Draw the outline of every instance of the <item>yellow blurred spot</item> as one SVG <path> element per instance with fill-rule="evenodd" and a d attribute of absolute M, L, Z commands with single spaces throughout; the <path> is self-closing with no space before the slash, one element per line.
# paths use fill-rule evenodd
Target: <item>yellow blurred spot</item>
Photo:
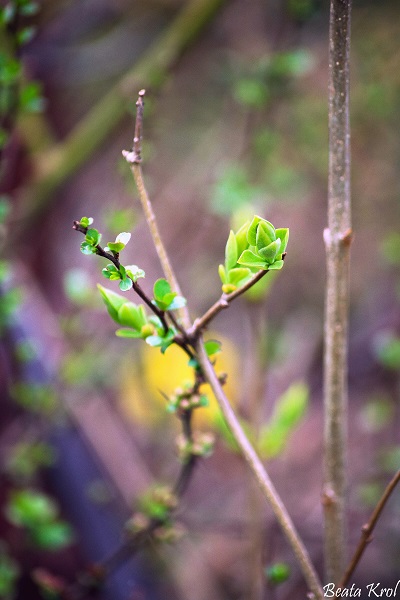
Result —
<path fill-rule="evenodd" d="M 137 424 L 152 427 L 172 417 L 166 410 L 167 402 L 163 394 L 171 395 L 177 387 L 181 387 L 186 381 L 193 383 L 193 369 L 188 366 L 188 357 L 178 346 L 171 346 L 163 355 L 158 348 L 153 348 L 145 344 L 141 344 L 140 360 L 132 365 L 132 359 L 125 361 L 121 367 L 120 382 L 120 407 L 126 416 Z M 213 357 L 217 374 L 224 373 L 228 374 L 227 382 L 224 388 L 229 399 L 234 406 L 238 397 L 238 354 L 237 349 L 231 341 L 218 334 L 209 334 L 207 339 L 218 339 L 222 344 L 222 352 Z M 209 428 L 217 419 L 219 409 L 215 399 L 208 385 L 202 385 L 201 392 L 209 398 L 209 406 L 199 408 L 194 411 L 194 427 Z"/>

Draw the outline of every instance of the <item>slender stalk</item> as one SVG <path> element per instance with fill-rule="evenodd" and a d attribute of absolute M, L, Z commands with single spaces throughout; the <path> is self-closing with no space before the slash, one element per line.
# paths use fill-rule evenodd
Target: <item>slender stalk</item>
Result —
<path fill-rule="evenodd" d="M 344 569 L 346 552 L 345 501 L 346 483 L 347 405 L 347 340 L 349 293 L 349 259 L 351 238 L 350 167 L 349 88 L 350 23 L 351 11 L 351 0 L 331 0 L 329 47 L 329 165 L 328 198 L 328 227 L 324 233 L 327 261 L 324 373 L 324 402 L 325 406 L 324 431 L 324 489 L 323 496 L 325 531 L 325 565 L 327 582 L 338 582 Z"/>
<path fill-rule="evenodd" d="M 228 426 L 243 455 L 258 483 L 261 490 L 271 507 L 298 561 L 306 582 L 314 596 L 318 600 L 322 600 L 323 594 L 320 582 L 309 555 L 281 499 L 256 452 L 246 436 L 226 396 L 204 349 L 202 340 L 200 336 L 196 347 L 198 360 L 205 379 L 210 385 L 219 405 Z"/>
<path fill-rule="evenodd" d="M 369 521 L 362 527 L 360 540 L 351 560 L 340 583 L 340 588 L 345 588 L 360 560 L 367 546 L 371 542 L 372 538 L 371 535 L 378 521 L 389 498 L 400 481 L 400 471 L 399 469 L 388 485 L 370 517 Z"/>
<path fill-rule="evenodd" d="M 223 293 L 219 299 L 206 312 L 203 316 L 195 320 L 193 325 L 187 332 L 188 337 L 194 339 L 201 333 L 208 324 L 219 312 L 228 307 L 232 301 L 244 293 L 264 276 L 269 271 L 265 270 L 261 270 L 256 273 L 247 283 L 236 290 L 228 294 Z"/>
<path fill-rule="evenodd" d="M 131 152 L 123 151 L 123 155 L 130 166 L 138 191 L 142 207 L 153 241 L 158 256 L 165 276 L 172 288 L 178 295 L 182 295 L 178 281 L 171 264 L 160 234 L 154 212 L 152 206 L 144 181 L 141 166 L 141 145 L 143 126 L 143 111 L 145 90 L 140 90 L 136 104 L 137 109 L 133 147 Z M 179 310 L 180 316 L 185 327 L 190 327 L 190 316 L 186 306 Z"/>

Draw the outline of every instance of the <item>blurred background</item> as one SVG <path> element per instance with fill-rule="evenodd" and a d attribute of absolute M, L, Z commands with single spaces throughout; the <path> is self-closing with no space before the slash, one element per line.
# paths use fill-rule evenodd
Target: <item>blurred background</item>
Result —
<path fill-rule="evenodd" d="M 73 220 L 91 216 L 107 242 L 123 231 L 133 232 L 124 259 L 146 270 L 143 286 L 149 293 L 161 272 L 130 172 L 120 153 L 132 145 L 136 92 L 146 87 L 143 169 L 162 235 L 194 319 L 202 314 L 221 294 L 218 272 L 229 232 L 256 214 L 291 230 L 285 269 L 268 275 L 254 290 L 217 316 L 207 336 L 223 341 L 216 369 L 228 373 L 227 391 L 259 451 L 317 567 L 322 574 L 322 367 L 325 259 L 322 231 L 326 225 L 327 161 L 328 2 L 320 0 L 80 0 L 2 2 L 0 50 L 1 181 L 0 346 L 0 598 L 24 600 L 53 596 L 60 579 L 70 582 L 91 563 L 107 558 L 123 540 L 125 522 L 149 487 L 174 482 L 179 470 L 175 441 L 180 425 L 166 410 L 165 397 L 191 375 L 183 355 L 172 347 L 164 355 L 140 341 L 118 339 L 95 285 L 113 286 L 102 277 L 103 260 L 80 253 L 81 236 L 71 228 Z M 400 461 L 399 419 L 400 381 L 400 232 L 399 228 L 400 142 L 400 7 L 397 1 L 354 2 L 351 55 L 352 186 L 354 242 L 352 246 L 349 369 L 348 529 L 350 550 L 356 546 L 361 528 Z M 154 544 L 117 569 L 98 597 L 116 600 L 247 600 L 304 598 L 306 589 L 294 557 L 226 432 L 211 397 L 208 408 L 196 410 L 196 428 L 216 435 L 216 452 L 198 466 L 177 512 L 180 534 L 173 544 Z M 399 493 L 394 493 L 353 581 L 360 587 L 373 581 L 394 587 L 400 576 Z"/>

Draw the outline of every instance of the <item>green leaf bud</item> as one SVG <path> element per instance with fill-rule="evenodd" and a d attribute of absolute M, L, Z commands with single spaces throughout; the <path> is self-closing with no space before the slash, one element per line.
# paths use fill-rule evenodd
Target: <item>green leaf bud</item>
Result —
<path fill-rule="evenodd" d="M 125 298 L 114 292 L 98 284 L 98 288 L 108 311 L 113 320 L 119 324 L 120 324 L 118 316 L 118 313 L 123 304 L 127 302 Z"/>
<path fill-rule="evenodd" d="M 263 248 L 270 245 L 276 239 L 275 232 L 266 222 L 261 221 L 258 225 L 256 235 L 256 246 L 258 251 Z"/>
<path fill-rule="evenodd" d="M 142 305 L 140 307 L 129 301 L 122 304 L 122 305 L 118 312 L 118 321 L 121 325 L 126 327 L 130 327 L 138 331 L 147 323 L 146 315 L 143 309 L 141 312 Z"/>
<path fill-rule="evenodd" d="M 248 267 L 253 268 L 263 269 L 267 270 L 269 267 L 263 259 L 250 250 L 245 250 L 242 254 L 238 260 L 238 263 Z"/>
<path fill-rule="evenodd" d="M 258 250 L 258 254 L 268 263 L 271 264 L 274 262 L 275 258 L 279 251 L 281 245 L 281 241 L 282 240 L 278 239 L 266 246 Z"/>
<path fill-rule="evenodd" d="M 167 280 L 161 278 L 156 281 L 153 288 L 153 292 L 155 300 L 163 301 L 165 296 L 166 295 L 171 293 L 171 289 L 170 285 L 167 281 Z"/>
<path fill-rule="evenodd" d="M 228 272 L 232 268 L 234 268 L 237 262 L 238 255 L 236 238 L 234 233 L 231 229 L 226 245 L 225 252 L 225 267 Z"/>
<path fill-rule="evenodd" d="M 220 264 L 218 268 L 219 277 L 220 277 L 222 283 L 225 284 L 227 281 L 226 273 L 224 265 Z"/>
<path fill-rule="evenodd" d="M 89 227 L 93 222 L 93 218 L 83 217 L 82 217 L 80 221 L 80 224 L 84 227 Z"/>

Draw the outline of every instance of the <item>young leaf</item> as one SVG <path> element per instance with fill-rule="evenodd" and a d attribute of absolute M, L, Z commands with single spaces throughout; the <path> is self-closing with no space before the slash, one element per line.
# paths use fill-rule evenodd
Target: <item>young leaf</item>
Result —
<path fill-rule="evenodd" d="M 225 267 L 228 272 L 232 268 L 234 268 L 237 262 L 238 255 L 236 238 L 234 233 L 231 229 L 226 245 L 225 252 Z"/>
<path fill-rule="evenodd" d="M 88 229 L 85 237 L 86 241 L 87 242 L 93 246 L 97 246 L 100 243 L 101 239 L 101 235 L 97 229 L 91 228 L 89 229 Z"/>
<path fill-rule="evenodd" d="M 81 225 L 84 227 L 89 227 L 93 222 L 93 218 L 83 217 L 82 217 L 80 221 L 80 225 Z"/>
<path fill-rule="evenodd" d="M 163 302 L 166 295 L 171 293 L 171 288 L 169 283 L 164 279 L 159 279 L 155 282 L 153 290 L 155 300 L 160 300 L 158 301 Z"/>
<path fill-rule="evenodd" d="M 220 264 L 218 268 L 218 272 L 222 283 L 224 284 L 228 282 L 227 281 L 226 273 L 224 265 Z"/>
<path fill-rule="evenodd" d="M 287 245 L 289 237 L 289 229 L 287 228 L 279 228 L 281 229 L 276 229 L 275 234 L 276 232 L 276 238 L 281 240 L 281 242 L 280 253 L 284 253 L 286 250 Z"/>
<path fill-rule="evenodd" d="M 142 336 L 140 332 L 130 329 L 119 329 L 115 332 L 117 336 L 123 338 L 141 338 Z"/>
<path fill-rule="evenodd" d="M 268 263 L 271 264 L 273 263 L 276 256 L 279 251 L 281 243 L 281 239 L 277 239 L 266 247 L 264 247 L 258 250 L 258 254 Z"/>
<path fill-rule="evenodd" d="M 229 283 L 233 284 L 237 286 L 242 282 L 248 277 L 252 274 L 249 268 L 243 267 L 236 267 L 238 268 L 231 269 L 229 272 Z"/>
<path fill-rule="evenodd" d="M 124 244 L 120 242 L 108 242 L 106 247 L 105 249 L 106 251 L 110 251 L 115 253 L 119 253 L 125 248 L 125 244 Z"/>
<path fill-rule="evenodd" d="M 242 265 L 247 266 L 251 268 L 255 268 L 267 270 L 269 268 L 265 260 L 255 254 L 250 250 L 245 250 L 239 258 L 238 263 Z"/>
<path fill-rule="evenodd" d="M 241 255 L 243 251 L 247 249 L 248 245 L 247 234 L 250 223 L 249 221 L 245 222 L 235 234 L 237 246 L 237 257 Z"/>
<path fill-rule="evenodd" d="M 252 221 L 249 226 L 247 233 L 247 239 L 248 243 L 252 246 L 256 246 L 256 236 L 258 225 L 262 218 L 258 216 L 254 216 Z"/>
<path fill-rule="evenodd" d="M 130 327 L 140 332 L 143 325 L 145 325 L 147 321 L 145 313 L 142 306 L 138 306 L 133 303 L 129 301 L 124 303 L 121 307 L 118 312 L 118 320 L 119 324 L 125 327 Z"/>
<path fill-rule="evenodd" d="M 186 305 L 187 302 L 185 298 L 181 296 L 176 296 L 172 301 L 171 303 L 167 305 L 167 310 L 174 310 L 179 309 Z"/>
<path fill-rule="evenodd" d="M 119 285 L 119 289 L 120 287 L 121 291 L 127 291 L 131 289 L 133 284 L 131 279 L 130 278 L 125 276 L 120 282 Z"/>
<path fill-rule="evenodd" d="M 90 255 L 94 253 L 96 253 L 96 247 L 91 244 L 91 243 L 85 241 L 81 243 L 80 249 L 82 253 L 86 255 Z"/>
<path fill-rule="evenodd" d="M 271 270 L 279 270 L 283 268 L 284 262 L 283 260 L 276 260 L 276 261 L 268 266 L 268 269 Z"/>
<path fill-rule="evenodd" d="M 261 221 L 258 225 L 256 235 L 256 246 L 258 251 L 270 245 L 275 239 L 275 231 L 271 228 L 267 222 Z"/>
<path fill-rule="evenodd" d="M 144 278 L 145 276 L 145 272 L 136 265 L 128 265 L 125 267 L 126 273 L 135 283 L 139 278 Z"/>
<path fill-rule="evenodd" d="M 221 344 L 219 341 L 215 340 L 209 340 L 204 343 L 204 348 L 208 356 L 211 356 L 216 354 L 220 352 L 221 350 Z"/>
<path fill-rule="evenodd" d="M 119 324 L 118 313 L 123 304 L 128 301 L 125 298 L 116 293 L 111 290 L 107 289 L 102 286 L 98 284 L 98 288 L 102 296 L 103 300 L 110 315 L 113 320 Z"/>

